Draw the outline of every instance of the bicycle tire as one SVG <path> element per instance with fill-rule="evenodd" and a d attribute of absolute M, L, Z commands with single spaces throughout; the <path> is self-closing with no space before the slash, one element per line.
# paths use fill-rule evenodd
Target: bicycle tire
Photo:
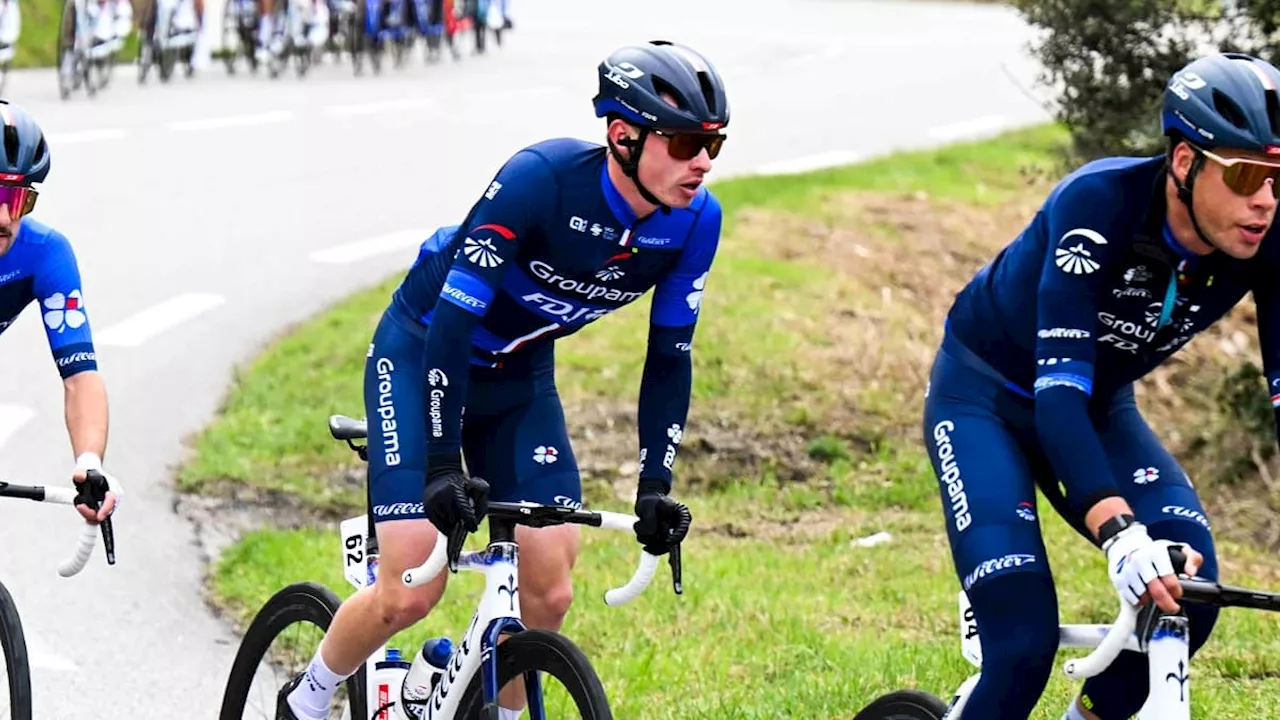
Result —
<path fill-rule="evenodd" d="M 63 101 L 68 99 L 73 89 L 74 74 L 78 71 L 75 66 L 77 59 L 75 51 L 76 20 L 74 0 L 65 0 L 59 25 L 58 44 L 57 76 L 60 97 Z M 68 61 L 73 65 L 66 69 L 65 65 Z M 70 44 L 68 44 L 68 34 L 70 34 Z"/>
<path fill-rule="evenodd" d="M 498 687 L 502 688 L 515 677 L 534 671 L 545 673 L 559 681 L 573 699 L 583 720 L 612 720 L 613 717 L 602 682 L 584 652 L 567 637 L 554 631 L 535 629 L 521 632 L 511 636 L 496 648 L 497 657 Z M 475 673 L 459 706 L 459 717 L 468 720 L 480 720 L 484 702 L 480 673 Z"/>
<path fill-rule="evenodd" d="M 25 638 L 16 604 L 7 589 L 0 583 L 0 649 L 3 653 L 8 680 L 11 720 L 32 720 L 33 713 L 30 671 Z"/>
<path fill-rule="evenodd" d="M 948 709 L 948 705 L 934 695 L 918 690 L 903 690 L 889 693 L 876 699 L 855 716 L 853 720 L 941 720 Z"/>
<path fill-rule="evenodd" d="M 219 720 L 240 720 L 257 668 L 270 644 L 284 628 L 298 621 L 309 621 L 327 631 L 341 603 L 340 599 L 328 588 L 313 582 L 299 582 L 284 587 L 269 599 L 257 613 L 244 635 L 229 674 L 219 714 Z M 367 718 L 364 693 L 365 671 L 362 666 L 356 673 L 345 681 L 351 718 Z"/>

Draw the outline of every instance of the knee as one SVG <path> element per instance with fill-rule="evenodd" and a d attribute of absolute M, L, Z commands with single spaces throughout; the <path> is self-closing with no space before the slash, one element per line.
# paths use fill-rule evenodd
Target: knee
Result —
<path fill-rule="evenodd" d="M 382 585 L 375 584 L 374 588 L 379 588 L 378 597 L 379 617 L 383 625 L 392 632 L 398 632 L 413 625 L 425 617 L 436 604 L 441 594 L 432 585 L 418 588 L 408 588 L 395 582 Z"/>
<path fill-rule="evenodd" d="M 569 575 L 566 573 L 552 582 L 544 585 L 536 586 L 521 594 L 522 612 L 538 624 L 557 630 L 568 613 L 574 598 L 573 586 Z"/>

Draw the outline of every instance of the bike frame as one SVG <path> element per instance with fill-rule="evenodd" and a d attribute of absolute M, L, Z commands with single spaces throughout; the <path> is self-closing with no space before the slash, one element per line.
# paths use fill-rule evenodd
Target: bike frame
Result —
<path fill-rule="evenodd" d="M 605 511 L 593 511 L 528 503 L 489 502 L 490 541 L 484 551 L 458 552 L 455 568 L 483 573 L 487 579 L 480 602 L 460 645 L 455 648 L 441 678 L 424 702 L 423 720 L 454 720 L 460 701 L 476 672 L 481 673 L 484 702 L 495 703 L 498 695 L 496 646 L 501 635 L 523 632 L 518 593 L 518 548 L 514 538 L 517 523 L 533 527 L 573 523 L 632 533 L 637 519 L 634 515 Z M 376 533 L 369 512 L 340 522 L 344 577 L 358 590 L 377 582 Z M 375 682 L 378 660 L 386 655 L 385 642 L 364 662 L 366 708 L 377 720 L 412 720 L 401 706 L 401 688 L 379 687 Z M 612 607 L 629 603 L 643 593 L 656 574 L 660 557 L 641 550 L 637 569 L 626 585 L 606 591 L 603 601 Z M 443 571 L 450 558 L 450 540 L 437 531 L 435 546 L 424 564 L 406 571 L 398 580 L 410 588 L 425 585 Z M 367 446 L 354 444 L 354 440 L 367 438 L 367 421 L 335 415 L 329 417 L 330 432 L 367 462 Z M 525 676 L 528 709 L 532 720 L 545 720 L 540 682 L 536 673 Z M 675 594 L 682 594 L 679 545 L 669 552 Z M 409 663 L 416 661 L 420 650 L 414 649 Z M 465 535 L 457 539 L 458 551 Z M 377 710 L 390 705 L 384 714 Z"/>
<path fill-rule="evenodd" d="M 1149 693 L 1147 701 L 1135 717 L 1139 720 L 1190 720 L 1189 683 L 1189 625 L 1186 617 L 1181 615 L 1159 615 L 1147 631 L 1136 631 L 1137 613 L 1125 603 L 1115 624 L 1066 624 L 1059 627 L 1059 648 L 1097 650 L 1092 656 L 1067 662 L 1065 670 L 1069 677 L 1080 680 L 1100 674 L 1122 650 L 1146 653 L 1149 661 Z M 958 593 L 962 655 L 976 667 L 981 668 L 982 658 L 977 621 L 965 592 Z M 967 679 L 954 694 L 944 720 L 961 720 L 964 707 L 981 677 L 980 671 Z"/>
<path fill-rule="evenodd" d="M 457 569 L 483 573 L 486 579 L 481 600 L 461 643 L 453 654 L 441 679 L 425 702 L 423 718 L 455 718 L 460 700 L 477 670 L 482 672 L 485 701 L 495 701 L 497 696 L 497 655 L 491 651 L 502 634 L 519 632 L 526 629 L 521 621 L 518 584 L 518 548 L 514 542 L 492 542 L 484 551 L 462 552 L 457 561 Z M 367 563 L 369 556 L 364 552 L 367 514 L 345 520 L 341 523 L 345 576 L 358 590 L 376 581 L 376 565 L 370 569 Z M 385 715 L 396 720 L 410 720 L 399 703 L 400 688 L 380 688 L 374 683 L 376 662 L 385 656 L 385 643 L 366 662 L 366 705 L 371 715 L 394 699 L 395 705 Z M 541 699 L 540 683 L 536 679 L 527 685 L 530 717 L 534 720 L 545 720 Z M 439 537 L 438 546 L 445 543 L 444 537 Z"/>
<path fill-rule="evenodd" d="M 477 671 L 481 673 L 481 687 L 485 704 L 498 701 L 497 653 L 493 651 L 502 635 L 525 631 L 520 612 L 518 581 L 518 548 L 514 538 L 514 519 L 497 519 L 492 509 L 490 515 L 491 540 L 485 550 L 460 552 L 455 568 L 481 573 L 487 578 L 481 599 L 460 644 L 455 649 L 442 676 L 423 703 L 423 720 L 452 720 L 457 714 L 461 700 Z M 346 519 L 341 524 L 345 576 L 358 590 L 376 581 L 377 564 L 369 568 L 367 548 L 368 514 Z M 385 643 L 365 661 L 366 707 L 377 720 L 412 720 L 400 704 L 400 689 L 376 685 L 376 664 L 386 653 Z M 612 606 L 622 605 L 638 597 L 653 579 L 660 559 L 643 551 L 637 571 L 625 586 L 605 592 L 605 602 Z M 400 580 L 412 588 L 428 583 L 443 569 L 447 559 L 447 539 L 438 533 L 435 548 L 425 564 L 405 572 Z M 586 524 L 630 532 L 636 520 L 634 516 L 604 511 L 581 511 Z M 546 720 L 538 675 L 525 676 L 528 710 L 531 720 Z M 394 701 L 386 713 L 375 712 Z M 680 587 L 678 575 L 675 580 L 678 593 Z"/>

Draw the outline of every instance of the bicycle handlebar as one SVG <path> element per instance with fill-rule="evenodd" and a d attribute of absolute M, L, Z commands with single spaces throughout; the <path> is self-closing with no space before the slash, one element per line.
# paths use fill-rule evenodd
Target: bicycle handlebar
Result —
<path fill-rule="evenodd" d="M 1280 594 L 1252 590 L 1225 585 L 1210 580 L 1183 577 L 1178 579 L 1183 592 L 1180 602 L 1215 606 L 1221 608 L 1236 607 L 1280 612 Z M 1064 666 L 1065 673 L 1074 680 L 1082 680 L 1098 675 L 1108 667 L 1125 647 L 1137 624 L 1139 608 L 1120 599 L 1120 609 L 1117 618 L 1095 650 L 1086 657 L 1067 661 Z M 1182 574 L 1185 569 L 1186 555 L 1172 546 L 1169 550 L 1175 573 Z"/>
<path fill-rule="evenodd" d="M 569 523 L 589 525 L 613 530 L 630 531 L 638 520 L 634 515 L 605 511 L 574 510 L 531 503 L 490 503 L 490 515 L 501 515 L 534 526 Z M 431 554 L 424 563 L 403 573 L 402 580 L 407 587 L 418 587 L 431 581 L 441 572 L 460 548 L 466 532 L 458 538 L 448 538 L 432 525 L 437 534 L 436 543 Z M 644 592 L 655 576 L 660 557 L 642 550 L 637 569 L 630 580 L 621 587 L 608 590 L 604 596 L 605 603 L 611 606 L 618 606 L 632 601 Z M 676 592 L 680 592 L 678 554 L 672 557 L 673 571 L 676 575 Z M 678 553 L 678 547 L 671 552 Z"/>
<path fill-rule="evenodd" d="M 64 578 L 74 576 L 83 570 L 92 554 L 99 532 L 102 536 L 108 564 L 115 565 L 114 533 L 111 516 L 96 525 L 86 521 L 75 550 L 69 557 L 59 564 L 58 574 Z M 20 498 L 35 501 L 74 506 L 79 496 L 77 489 L 62 487 L 26 486 L 0 481 L 0 496 Z M 107 490 L 116 495 L 116 511 L 120 506 L 124 496 L 122 484 L 107 472 L 89 470 L 106 482 Z M 99 508 L 96 499 L 90 507 L 95 510 Z M 93 482 L 92 476 L 85 482 Z"/>

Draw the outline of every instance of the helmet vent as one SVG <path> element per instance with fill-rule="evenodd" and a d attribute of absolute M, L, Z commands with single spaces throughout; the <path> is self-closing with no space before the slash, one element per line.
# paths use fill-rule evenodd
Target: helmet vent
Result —
<path fill-rule="evenodd" d="M 45 155 L 47 147 L 46 141 L 42 133 L 34 153 L 31 163 L 33 167 L 37 166 L 43 159 Z"/>
<path fill-rule="evenodd" d="M 6 125 L 3 129 L 3 143 L 4 147 L 6 164 L 11 168 L 17 165 L 20 145 L 17 128 L 11 125 Z"/>
<path fill-rule="evenodd" d="M 657 76 L 651 77 L 656 93 L 660 95 L 664 94 L 669 96 L 676 101 L 676 106 L 682 110 L 689 110 L 688 101 L 682 95 L 672 84 Z"/>
<path fill-rule="evenodd" d="M 1276 138 L 1280 137 L 1280 98 L 1275 90 L 1267 90 L 1265 93 L 1267 113 L 1271 134 L 1271 138 Z"/>
<path fill-rule="evenodd" d="M 708 72 L 700 71 L 697 74 L 703 97 L 710 113 L 713 116 L 719 113 L 719 108 L 716 107 L 714 87 Z"/>
<path fill-rule="evenodd" d="M 1215 110 L 1229 122 L 1233 125 L 1243 130 L 1249 130 L 1245 114 L 1236 102 L 1215 87 L 1212 92 Z"/>

